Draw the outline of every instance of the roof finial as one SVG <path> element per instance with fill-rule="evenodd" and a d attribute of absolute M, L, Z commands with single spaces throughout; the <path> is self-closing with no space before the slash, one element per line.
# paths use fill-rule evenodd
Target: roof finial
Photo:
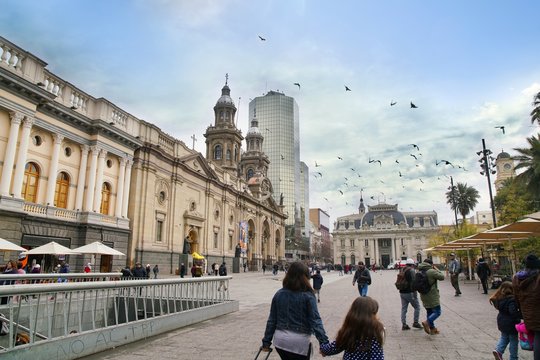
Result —
<path fill-rule="evenodd" d="M 226 82 L 225 85 L 227 85 L 228 81 L 228 73 L 226 73 L 225 78 L 226 78 Z"/>

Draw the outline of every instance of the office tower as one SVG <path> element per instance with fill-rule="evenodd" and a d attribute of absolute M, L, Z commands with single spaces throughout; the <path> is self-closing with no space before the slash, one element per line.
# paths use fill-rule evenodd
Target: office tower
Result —
<path fill-rule="evenodd" d="M 249 105 L 249 117 L 253 118 L 255 113 L 259 123 L 259 127 L 264 137 L 263 151 L 270 160 L 268 176 L 274 187 L 274 198 L 279 204 L 281 193 L 283 197 L 283 204 L 289 217 L 286 221 L 286 237 L 290 242 L 298 244 L 303 238 L 301 224 L 306 222 L 302 220 L 302 211 L 300 207 L 304 206 L 304 214 L 309 208 L 309 204 L 305 204 L 302 192 L 302 187 L 304 180 L 301 175 L 299 129 L 299 112 L 297 103 L 293 98 L 276 91 L 270 91 L 263 96 L 254 98 Z"/>

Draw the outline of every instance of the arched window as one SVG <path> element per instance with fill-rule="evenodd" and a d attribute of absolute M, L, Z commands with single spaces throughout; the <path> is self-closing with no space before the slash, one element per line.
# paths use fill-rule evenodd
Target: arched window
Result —
<path fill-rule="evenodd" d="M 230 116 L 230 112 L 228 110 L 226 113 L 226 119 L 228 120 Z"/>
<path fill-rule="evenodd" d="M 216 145 L 214 148 L 214 159 L 217 160 L 221 160 L 222 158 L 222 149 L 221 145 Z"/>
<path fill-rule="evenodd" d="M 351 264 L 356 264 L 355 256 L 353 253 L 351 256 Z"/>
<path fill-rule="evenodd" d="M 230 149 L 227 149 L 226 154 L 226 160 L 231 160 L 231 153 Z"/>
<path fill-rule="evenodd" d="M 101 202 L 100 213 L 107 215 L 109 214 L 110 199 L 111 191 L 111 185 L 105 182 L 102 186 L 102 193 Z"/>
<path fill-rule="evenodd" d="M 38 166 L 34 162 L 30 162 L 26 164 L 25 171 L 25 175 L 23 181 L 22 196 L 25 201 L 35 203 L 37 199 L 37 195 L 39 178 L 40 174 Z"/>
<path fill-rule="evenodd" d="M 249 180 L 252 176 L 253 178 L 254 172 L 254 171 L 251 167 L 250 169 L 248 169 L 247 173 L 246 180 Z"/>
<path fill-rule="evenodd" d="M 343 254 L 341 257 L 341 263 L 342 265 L 346 265 L 346 256 Z"/>
<path fill-rule="evenodd" d="M 60 172 L 57 177 L 54 202 L 55 206 L 59 208 L 67 208 L 67 202 L 69 187 L 70 179 L 68 174 L 64 172 Z"/>
<path fill-rule="evenodd" d="M 220 119 L 223 120 L 224 118 L 224 112 L 222 111 L 220 111 Z"/>
<path fill-rule="evenodd" d="M 238 161 L 238 148 L 235 144 L 234 151 L 234 161 Z"/>

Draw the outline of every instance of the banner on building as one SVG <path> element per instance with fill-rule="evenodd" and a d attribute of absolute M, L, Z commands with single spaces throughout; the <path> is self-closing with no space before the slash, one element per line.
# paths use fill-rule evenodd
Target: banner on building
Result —
<path fill-rule="evenodd" d="M 246 254 L 248 241 L 248 225 L 247 221 L 240 221 L 239 224 L 240 231 L 239 232 L 239 241 L 241 248 L 241 250 L 242 254 Z"/>

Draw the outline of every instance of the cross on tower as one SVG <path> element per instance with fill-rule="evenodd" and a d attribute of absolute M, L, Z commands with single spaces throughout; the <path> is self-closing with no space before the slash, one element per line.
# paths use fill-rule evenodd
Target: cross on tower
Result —
<path fill-rule="evenodd" d="M 195 136 L 195 135 L 194 133 L 191 137 L 191 138 L 193 141 L 192 149 L 194 150 L 195 143 L 197 140 Z"/>
<path fill-rule="evenodd" d="M 228 81 L 228 73 L 226 73 L 225 78 L 226 78 L 226 82 L 225 85 L 227 85 Z"/>

